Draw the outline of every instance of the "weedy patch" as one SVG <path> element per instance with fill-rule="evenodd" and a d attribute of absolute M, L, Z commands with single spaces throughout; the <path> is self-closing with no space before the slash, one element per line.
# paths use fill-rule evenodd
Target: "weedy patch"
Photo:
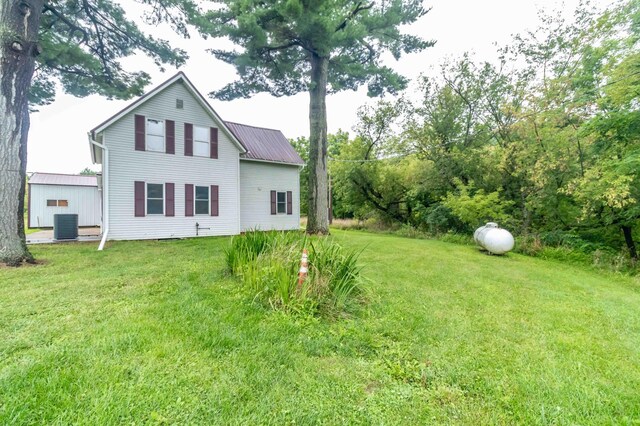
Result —
<path fill-rule="evenodd" d="M 364 295 L 362 283 L 361 268 L 358 263 L 359 251 L 345 249 L 330 238 L 320 239 L 310 239 L 296 232 L 252 231 L 233 238 L 230 245 L 225 251 L 228 269 L 243 282 L 256 301 L 260 301 L 274 309 L 293 313 L 336 316 L 349 312 L 363 301 Z M 308 269 L 304 278 L 299 277 L 302 252 L 308 250 Z"/>

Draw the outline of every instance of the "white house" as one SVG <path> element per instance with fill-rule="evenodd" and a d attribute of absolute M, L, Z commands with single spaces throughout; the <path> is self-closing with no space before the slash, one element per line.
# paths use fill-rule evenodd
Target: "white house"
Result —
<path fill-rule="evenodd" d="M 96 176 L 89 176 L 43 173 L 34 173 L 28 180 L 28 228 L 34 228 L 53 227 L 53 214 L 78 214 L 78 226 L 98 226 L 101 222 L 101 197 Z"/>
<path fill-rule="evenodd" d="M 248 229 L 298 229 L 300 216 L 299 174 L 303 161 L 280 131 L 223 121 L 183 73 L 178 73 L 89 132 L 92 161 L 102 166 L 104 211 L 102 248 L 106 240 L 154 239 L 237 234 Z"/>

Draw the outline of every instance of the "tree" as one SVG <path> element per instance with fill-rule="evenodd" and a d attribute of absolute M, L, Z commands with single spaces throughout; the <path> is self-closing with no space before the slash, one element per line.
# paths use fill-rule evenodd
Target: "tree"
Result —
<path fill-rule="evenodd" d="M 34 261 L 25 244 L 23 208 L 25 191 L 26 159 L 30 106 L 53 102 L 57 86 L 78 97 L 95 93 L 111 98 L 126 99 L 141 94 L 144 87 L 151 79 L 146 72 L 126 72 L 121 66 L 120 59 L 140 51 L 151 57 L 158 66 L 162 64 L 181 65 L 186 57 L 185 52 L 173 49 L 165 42 L 142 33 L 135 23 L 127 19 L 123 8 L 110 0 L 22 0 L 0 2 L 0 262 L 13 265 Z M 183 13 L 169 13 L 179 8 L 170 0 L 144 0 L 147 7 L 146 20 L 157 23 L 166 22 L 176 30 L 186 35 L 185 21 L 181 17 Z"/>
<path fill-rule="evenodd" d="M 97 175 L 97 172 L 88 167 L 86 167 L 79 173 L 80 175 L 89 176 Z"/>
<path fill-rule="evenodd" d="M 284 2 L 273 0 L 221 0 L 210 10 L 194 9 L 191 20 L 204 36 L 226 37 L 239 46 L 240 50 L 211 50 L 216 57 L 235 66 L 239 76 L 238 80 L 213 93 L 217 98 L 227 100 L 251 96 L 256 93 L 267 92 L 275 96 L 291 95 L 305 91 L 310 95 L 309 119 L 310 127 L 308 214 L 307 233 L 328 234 L 327 175 L 327 138 L 326 95 L 343 90 L 354 90 L 367 83 L 369 96 L 395 93 L 406 86 L 407 80 L 382 63 L 381 56 L 384 52 L 390 52 L 396 60 L 403 54 L 419 51 L 433 44 L 417 37 L 400 33 L 399 27 L 414 22 L 426 13 L 421 0 L 357 1 L 335 0 L 292 0 Z"/>

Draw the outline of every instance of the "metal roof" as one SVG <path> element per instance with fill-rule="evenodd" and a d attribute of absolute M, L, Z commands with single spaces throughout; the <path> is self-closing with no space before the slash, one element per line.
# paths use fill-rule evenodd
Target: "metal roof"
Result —
<path fill-rule="evenodd" d="M 304 162 L 280 130 L 264 128 L 247 125 L 226 121 L 225 124 L 248 151 L 242 158 L 265 161 L 303 165 Z"/>
<path fill-rule="evenodd" d="M 97 177 L 94 175 L 72 175 L 66 174 L 44 173 L 38 173 L 36 172 L 31 175 L 28 182 L 30 184 L 52 185 L 71 186 L 92 186 L 97 187 Z"/>

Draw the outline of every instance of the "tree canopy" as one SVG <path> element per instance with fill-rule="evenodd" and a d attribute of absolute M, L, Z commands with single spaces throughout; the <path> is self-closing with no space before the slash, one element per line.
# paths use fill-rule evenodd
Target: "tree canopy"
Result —
<path fill-rule="evenodd" d="M 327 81 L 328 94 L 344 90 L 353 90 L 366 83 L 370 96 L 378 96 L 387 92 L 394 93 L 406 87 L 407 80 L 382 62 L 382 54 L 389 51 L 396 60 L 403 54 L 419 51 L 432 44 L 418 37 L 400 32 L 400 26 L 412 23 L 426 13 L 420 0 L 364 1 L 324 0 L 319 1 L 293 0 L 284 2 L 273 0 L 222 0 L 214 10 L 201 10 L 192 16 L 192 21 L 204 36 L 229 38 L 238 48 L 234 50 L 211 49 L 216 57 L 235 66 L 239 76 L 238 80 L 213 93 L 217 97 L 225 100 L 251 96 L 262 91 L 277 96 L 287 96 L 307 91 L 312 83 L 310 55 L 329 58 Z"/>
<path fill-rule="evenodd" d="M 36 59 L 36 68 L 29 99 L 33 105 L 50 103 L 55 99 L 56 83 L 66 92 L 81 97 L 96 93 L 108 98 L 127 99 L 142 94 L 144 88 L 150 81 L 150 75 L 144 70 L 129 71 L 123 68 L 121 59 L 141 52 L 153 59 L 157 66 L 161 67 L 165 64 L 177 67 L 183 65 L 187 56 L 185 51 L 172 48 L 167 41 L 143 32 L 136 23 L 125 11 L 119 3 L 108 0 L 44 0 L 38 38 L 42 50 Z M 166 22 L 183 35 L 188 35 L 183 11 L 184 5 L 174 2 L 159 0 L 145 0 L 140 10 L 143 20 L 152 23 Z"/>
<path fill-rule="evenodd" d="M 286 96 L 307 91 L 310 95 L 309 167 L 307 199 L 308 211 L 307 233 L 328 233 L 327 134 L 326 95 L 344 90 L 355 90 L 366 83 L 369 96 L 378 96 L 388 93 L 394 94 L 406 87 L 408 81 L 383 62 L 383 54 L 388 53 L 397 60 L 403 54 L 416 52 L 434 44 L 418 37 L 403 33 L 400 27 L 414 22 L 426 13 L 421 0 L 362 1 L 330 0 L 221 0 L 213 8 L 197 8 L 190 14 L 190 20 L 204 36 L 228 38 L 237 47 L 233 50 L 211 49 L 214 56 L 236 67 L 239 79 L 211 94 L 221 99 L 228 100 L 249 97 L 262 91 L 275 96 Z"/>
<path fill-rule="evenodd" d="M 639 237 L 640 205 L 640 39 L 640 1 L 632 0 L 598 13 L 583 3 L 570 22 L 557 15 L 542 16 L 539 29 L 515 37 L 513 43 L 500 49 L 498 63 L 474 61 L 470 54 L 443 63 L 439 75 L 423 77 L 417 85 L 421 99 L 387 101 L 362 109 L 354 137 L 346 142 L 330 166 L 334 188 L 334 207 L 345 215 L 405 224 L 434 233 L 452 231 L 468 233 L 491 218 L 520 235 L 533 235 L 555 241 L 571 241 L 578 247 L 598 247 L 603 250 L 626 245 L 628 257 L 636 258 L 635 240 Z M 395 131 L 385 124 L 399 122 Z"/>

